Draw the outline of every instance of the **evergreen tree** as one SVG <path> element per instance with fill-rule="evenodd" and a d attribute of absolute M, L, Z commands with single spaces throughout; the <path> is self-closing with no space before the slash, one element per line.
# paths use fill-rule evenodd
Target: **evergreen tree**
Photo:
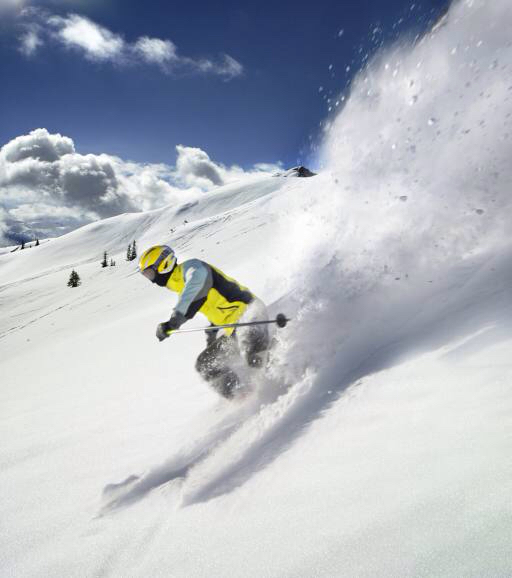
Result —
<path fill-rule="evenodd" d="M 35 246 L 39 246 L 40 244 L 39 239 L 36 239 L 36 241 Z"/>
<path fill-rule="evenodd" d="M 102 267 L 104 268 L 108 266 L 107 253 L 107 251 L 104 252 L 103 261 L 101 263 Z"/>
<path fill-rule="evenodd" d="M 22 241 L 20 249 L 22 250 L 25 249 L 25 241 Z"/>
<path fill-rule="evenodd" d="M 129 244 L 127 251 L 126 260 L 129 261 L 135 260 L 137 257 L 137 253 L 136 242 L 134 239 L 133 243 Z"/>
<path fill-rule="evenodd" d="M 115 261 L 111 258 L 110 262 L 110 266 L 115 266 Z"/>
<path fill-rule="evenodd" d="M 80 285 L 81 281 L 79 276 L 77 272 L 73 269 L 70 275 L 70 277 L 67 283 L 68 287 L 76 287 Z"/>

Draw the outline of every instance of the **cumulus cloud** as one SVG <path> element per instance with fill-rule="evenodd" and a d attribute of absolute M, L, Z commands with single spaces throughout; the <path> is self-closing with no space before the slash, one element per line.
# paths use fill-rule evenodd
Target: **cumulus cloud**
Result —
<path fill-rule="evenodd" d="M 113 164 L 107 155 L 83 155 L 75 154 L 63 156 L 59 163 L 59 185 L 66 202 L 71 205 L 81 207 L 87 210 L 91 210 L 102 218 L 126 212 L 132 212 L 138 209 L 126 194 L 120 189 L 118 179 Z"/>
<path fill-rule="evenodd" d="M 257 177 L 275 172 L 279 167 L 275 165 L 257 165 L 247 172 L 237 165 L 228 167 L 215 162 L 200 148 L 177 145 L 177 165 L 134 163 L 109 154 L 81 154 L 76 151 L 73 140 L 66 136 L 51 133 L 41 128 L 11 140 L 0 149 L 0 239 L 2 243 L 16 242 L 23 238 L 57 236 L 91 221 L 123 213 L 154 209 L 164 205 L 181 203 L 221 185 L 237 181 L 249 181 Z"/>
<path fill-rule="evenodd" d="M 2 221 L 7 222 L 14 238 L 23 232 L 20 222 L 29 224 L 28 230 L 37 230 L 47 234 L 52 228 L 57 235 L 64 228 L 71 229 L 85 222 L 139 209 L 120 187 L 114 163 L 108 155 L 83 155 L 76 153 L 72 139 L 58 134 L 51 134 L 45 129 L 36 129 L 29 134 L 17 137 L 0 149 L 0 202 L 7 208 L 8 214 Z"/>
<path fill-rule="evenodd" d="M 197 186 L 201 188 L 206 188 L 212 185 L 220 185 L 224 184 L 221 174 L 220 167 L 213 162 L 205 151 L 197 148 L 179 145 L 176 147 L 178 155 L 176 165 L 176 174 L 184 183 L 190 186 Z"/>
<path fill-rule="evenodd" d="M 129 42 L 120 34 L 114 32 L 85 16 L 75 13 L 70 13 L 65 16 L 49 15 L 43 11 L 35 9 L 27 9 L 22 12 L 22 25 L 25 31 L 20 37 L 19 50 L 28 57 L 34 55 L 46 41 L 55 43 L 80 54 L 89 60 L 127 66 L 134 65 L 158 65 L 162 71 L 169 73 L 178 72 L 215 75 L 227 80 L 243 75 L 244 70 L 243 65 L 230 55 L 224 54 L 217 58 L 194 58 L 179 54 L 176 45 L 169 39 L 141 36 L 133 42 Z"/>
<path fill-rule="evenodd" d="M 266 174 L 274 174 L 282 168 L 280 164 L 262 163 L 256 164 L 249 170 L 244 170 L 241 166 L 233 165 L 228 167 L 212 160 L 206 152 L 200 148 L 176 145 L 177 157 L 176 164 L 173 174 L 175 181 L 186 187 L 191 187 L 205 192 L 215 187 L 243 180 L 248 181 Z"/>
<path fill-rule="evenodd" d="M 1 153 L 7 161 L 13 163 L 27 158 L 34 159 L 41 161 L 52 162 L 67 154 L 75 153 L 74 143 L 70 138 L 57 134 L 51 134 L 45 129 L 36 129 L 29 134 L 17 137 L 9 142 L 1 149 Z"/>

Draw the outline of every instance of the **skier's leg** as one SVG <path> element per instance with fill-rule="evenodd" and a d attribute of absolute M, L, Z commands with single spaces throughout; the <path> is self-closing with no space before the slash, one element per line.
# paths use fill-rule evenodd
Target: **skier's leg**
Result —
<path fill-rule="evenodd" d="M 203 378 L 206 381 L 223 396 L 229 398 L 233 396 L 233 390 L 239 384 L 238 376 L 230 368 L 229 363 L 237 353 L 236 341 L 232 338 L 227 336 L 221 336 L 210 344 L 198 357 L 196 363 L 196 369 Z"/>
<path fill-rule="evenodd" d="M 266 353 L 270 345 L 270 338 L 268 325 L 256 325 L 258 326 L 239 327 L 236 332 L 240 353 L 250 367 L 260 367 L 264 365 L 266 358 Z M 242 317 L 239 322 L 265 321 L 269 319 L 267 308 L 261 300 L 255 299 L 247 309 Z"/>
<path fill-rule="evenodd" d="M 237 374 L 232 370 L 226 368 L 226 371 L 216 378 L 211 382 L 212 387 L 217 391 L 224 397 L 230 399 L 234 397 L 235 390 L 239 385 L 239 379 Z"/>

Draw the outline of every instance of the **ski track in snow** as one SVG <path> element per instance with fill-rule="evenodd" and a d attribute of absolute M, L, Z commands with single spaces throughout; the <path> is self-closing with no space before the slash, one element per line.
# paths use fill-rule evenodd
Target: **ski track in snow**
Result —
<path fill-rule="evenodd" d="M 186 478 L 192 468 L 203 460 L 220 444 L 228 438 L 236 429 L 240 427 L 247 415 L 247 410 L 235 408 L 234 412 L 230 411 L 226 417 L 221 418 L 220 422 L 212 426 L 206 433 L 184 448 L 169 460 L 145 474 L 139 476 L 135 474 L 130 475 L 126 480 L 117 484 L 108 484 L 104 489 L 103 493 L 106 504 L 102 507 L 101 515 L 105 514 L 134 503 L 142 499 L 150 492 L 172 482 Z"/>
<path fill-rule="evenodd" d="M 103 491 L 104 504 L 101 509 L 100 516 L 114 512 L 119 509 L 133 504 L 142 499 L 153 490 L 177 481 L 181 482 L 182 494 L 188 485 L 193 472 L 215 455 L 241 430 L 245 432 L 248 422 L 259 422 L 261 414 L 276 404 L 276 398 L 282 397 L 287 388 L 282 386 L 282 381 L 274 375 L 273 377 L 255 376 L 251 385 L 251 391 L 246 397 L 231 401 L 222 401 L 216 412 L 203 416 L 197 420 L 199 430 L 206 433 L 197 436 L 196 424 L 190 424 L 188 428 L 194 441 L 184 447 L 170 459 L 142 475 L 131 474 L 122 482 L 107 484 Z M 214 421 L 209 426 L 205 424 Z M 241 434 L 245 439 L 246 433 Z"/>

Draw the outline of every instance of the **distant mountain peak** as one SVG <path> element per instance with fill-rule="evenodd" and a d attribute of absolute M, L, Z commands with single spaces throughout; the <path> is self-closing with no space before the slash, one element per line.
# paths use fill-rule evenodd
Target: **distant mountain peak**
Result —
<path fill-rule="evenodd" d="M 273 176 L 296 177 L 311 177 L 317 174 L 313 172 L 307 168 L 301 165 L 302 166 L 297 166 L 289 169 L 283 172 L 279 172 L 274 174 Z"/>

